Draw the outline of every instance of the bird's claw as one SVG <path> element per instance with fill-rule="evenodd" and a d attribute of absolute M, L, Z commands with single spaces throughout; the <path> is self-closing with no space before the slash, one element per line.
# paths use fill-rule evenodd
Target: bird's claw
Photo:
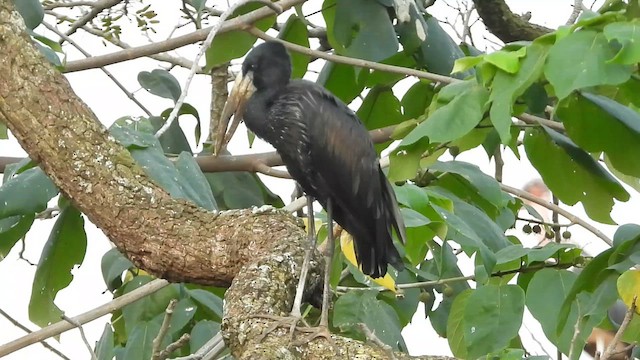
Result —
<path fill-rule="evenodd" d="M 254 318 L 258 318 L 267 319 L 275 321 L 275 322 L 261 334 L 257 340 L 258 342 L 262 342 L 266 336 L 272 332 L 276 329 L 285 326 L 289 328 L 289 343 L 292 343 L 294 334 L 296 330 L 302 331 L 308 326 L 304 320 L 302 316 L 291 315 L 289 316 L 280 316 L 265 314 L 253 315 Z M 303 323 L 304 327 L 297 326 L 299 323 Z"/>
<path fill-rule="evenodd" d="M 333 348 L 335 353 L 338 354 L 339 350 L 336 344 L 331 335 L 332 335 L 327 326 L 319 326 L 314 328 L 310 327 L 300 328 L 299 331 L 306 332 L 311 334 L 299 341 L 294 342 L 293 345 L 296 346 L 306 344 L 317 338 L 321 337 L 327 340 Z"/>

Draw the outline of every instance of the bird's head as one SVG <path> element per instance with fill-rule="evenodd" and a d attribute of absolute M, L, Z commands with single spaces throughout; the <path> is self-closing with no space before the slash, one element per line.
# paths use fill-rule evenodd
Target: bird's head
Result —
<path fill-rule="evenodd" d="M 284 46 L 280 42 L 270 41 L 259 45 L 249 52 L 242 65 L 242 70 L 237 76 L 230 94 L 223 110 L 216 134 L 214 154 L 218 155 L 230 140 L 243 116 L 245 104 L 255 91 L 259 91 L 278 88 L 287 85 L 291 75 L 291 60 Z M 230 119 L 235 113 L 234 120 L 227 132 Z"/>

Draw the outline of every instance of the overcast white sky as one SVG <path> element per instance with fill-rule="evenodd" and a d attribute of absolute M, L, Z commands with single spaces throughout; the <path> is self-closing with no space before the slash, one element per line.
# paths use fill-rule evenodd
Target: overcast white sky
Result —
<path fill-rule="evenodd" d="M 87 221 L 88 246 L 86 258 L 82 266 L 74 271 L 74 280 L 69 287 L 58 294 L 56 304 L 70 316 L 74 316 L 111 300 L 111 294 L 105 291 L 100 270 L 101 255 L 112 246 L 100 231 Z M 127 115 L 142 115 L 141 111 L 97 69 L 66 75 L 77 93 L 89 105 L 103 123 L 108 126 L 118 118 Z M 18 260 L 19 245 L 0 264 L 0 288 L 6 289 L 0 299 L 0 308 L 31 329 L 38 328 L 29 322 L 27 310 L 35 268 L 23 260 Z M 572 9 L 573 0 L 541 0 L 535 1 L 513 0 L 507 2 L 515 13 L 532 12 L 532 22 L 554 28 L 566 21 Z M 145 59 L 108 66 L 109 70 L 152 111 L 157 113 L 172 105 L 170 101 L 149 95 L 137 83 L 137 73 L 144 70 L 149 71 L 158 67 L 156 62 Z M 439 339 L 425 322 L 423 309 L 419 309 L 412 324 L 402 332 L 412 354 L 449 354 L 447 339 Z M 537 176 L 535 171 L 526 161 L 518 162 L 511 153 L 507 151 L 505 159 L 504 183 L 518 188 Z M 24 257 L 33 263 L 37 263 L 43 246 L 53 225 L 53 221 L 38 221 L 28 234 Z M 207 133 L 207 111 L 209 104 L 209 91 L 209 80 L 205 77 L 196 77 L 192 84 L 187 101 L 200 110 L 204 126 L 203 133 Z M 60 344 L 53 339 L 48 341 L 72 359 L 86 359 L 89 355 L 76 330 L 62 334 Z M 632 201 L 614 207 L 613 218 L 620 223 L 637 221 L 632 214 L 637 214 L 640 208 L 637 193 L 632 190 Z M 10 355 L 5 359 L 53 359 L 58 358 L 40 345 L 34 345 Z M 80 31 L 73 38 L 95 55 L 113 52 L 114 47 L 105 47 L 92 36 Z M 174 24 L 178 1 L 152 2 L 162 23 Z M 248 150 L 243 131 L 239 131 L 230 148 L 235 153 L 270 151 L 271 147 L 257 140 L 252 150 Z M 458 159 L 476 164 L 489 174 L 493 173 L 493 165 L 487 161 L 483 151 L 472 151 L 461 155 Z M 0 345 L 23 335 L 23 331 L 12 325 L 7 319 L 0 317 Z M 99 337 L 108 316 L 83 326 L 92 346 Z M 263 177 L 266 183 L 287 201 L 292 187 L 290 182 Z M 6 141 L 0 141 L 0 156 L 26 156 L 14 139 Z M 590 244 L 590 250 L 597 252 L 605 247 L 586 232 L 572 229 L 574 238 L 580 239 L 583 244 Z M 442 0 L 438 0 L 430 12 L 440 19 L 453 14 Z M 176 52 L 184 57 L 192 59 L 197 48 L 191 45 Z M 319 8 L 320 0 L 309 0 L 304 7 L 306 13 Z M 183 84 L 187 70 L 175 69 L 171 71 Z M 66 45 L 70 61 L 84 57 Z M 159 28 L 155 40 L 165 39 L 170 29 Z M 180 122 L 191 135 L 194 123 L 188 119 Z M 525 341 L 530 349 L 543 354 L 534 340 Z M 146 39 L 133 37 L 122 40 L 135 44 L 143 44 Z M 615 226 L 597 226 L 608 235 L 612 236 Z M 578 216 L 586 217 L 580 206 L 571 208 Z M 535 328 L 536 324 L 528 320 L 525 326 Z M 475 36 L 476 43 L 482 43 L 482 36 Z M 36 32 L 45 33 L 41 26 Z M 480 23 L 475 30 L 482 31 Z M 192 28 L 177 31 L 187 32 Z M 549 347 L 550 354 L 556 353 Z M 215 3 L 210 0 L 207 5 Z"/>

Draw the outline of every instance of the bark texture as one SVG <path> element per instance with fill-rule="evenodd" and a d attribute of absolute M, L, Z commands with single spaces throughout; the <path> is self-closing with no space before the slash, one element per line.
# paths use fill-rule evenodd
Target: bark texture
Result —
<path fill-rule="evenodd" d="M 0 1 L 0 116 L 33 160 L 37 162 L 67 197 L 95 224 L 138 266 L 155 275 L 169 280 L 228 286 L 235 275 L 244 264 L 269 252 L 274 243 L 303 234 L 301 226 L 294 218 L 285 213 L 254 214 L 251 210 L 226 212 L 217 214 L 206 211 L 187 201 L 173 199 L 148 178 L 126 150 L 113 139 L 91 111 L 73 92 L 67 80 L 40 55 L 26 34 L 22 19 L 12 8 L 11 1 Z"/>
<path fill-rule="evenodd" d="M 490 32 L 505 43 L 524 40 L 531 41 L 541 36 L 553 31 L 553 30 L 545 27 L 530 23 L 518 15 L 512 12 L 504 0 L 474 0 L 475 7 L 484 24 Z"/>
<path fill-rule="evenodd" d="M 41 56 L 26 34 L 22 18 L 13 10 L 12 0 L 0 0 L 0 120 L 4 121 L 23 147 L 51 178 L 65 196 L 105 233 L 118 248 L 139 267 L 155 275 L 169 280 L 226 286 L 236 278 L 225 299 L 224 334 L 226 344 L 238 359 L 279 359 L 388 358 L 387 354 L 379 348 L 356 341 L 335 336 L 339 354 L 324 340 L 314 341 L 297 348 L 289 348 L 289 339 L 280 328 L 258 345 L 255 339 L 271 322 L 254 318 L 253 314 L 286 314 L 291 307 L 306 240 L 301 222 L 285 212 L 271 209 L 251 209 L 212 213 L 183 200 L 173 199 L 148 178 L 126 150 L 113 139 L 91 111 L 74 93 L 66 79 Z M 312 292 L 319 280 L 319 254 L 314 255 L 309 288 Z M 397 359 L 405 359 L 406 355 L 398 354 Z M 422 357 L 436 359 L 442 357 Z"/>

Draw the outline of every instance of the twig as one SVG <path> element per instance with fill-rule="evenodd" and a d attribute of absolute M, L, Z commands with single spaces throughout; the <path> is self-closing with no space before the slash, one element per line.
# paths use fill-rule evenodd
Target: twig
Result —
<path fill-rule="evenodd" d="M 85 15 L 75 21 L 71 24 L 70 28 L 66 33 L 67 37 L 72 34 L 79 28 L 83 26 L 88 23 L 104 10 L 114 6 L 121 2 L 123 0 L 100 0 L 92 3 L 92 9 Z"/>
<path fill-rule="evenodd" d="M 475 281 L 475 275 L 470 275 L 468 276 L 462 276 L 429 281 L 417 282 L 412 283 L 396 284 L 396 289 L 405 289 L 426 288 L 439 285 L 464 281 Z M 546 268 L 557 268 L 564 269 L 577 265 L 573 262 L 570 263 L 546 263 L 536 264 L 531 266 L 521 267 L 517 269 L 505 271 L 499 271 L 491 274 L 490 277 L 501 277 L 507 275 L 519 273 L 525 273 L 537 271 Z M 337 286 L 335 291 L 345 292 L 355 290 L 362 290 L 360 291 L 368 290 L 387 291 L 390 289 L 380 286 L 364 287 Z"/>
<path fill-rule="evenodd" d="M 610 359 L 616 352 L 616 347 L 619 342 L 622 335 L 627 328 L 634 314 L 637 307 L 637 302 L 638 294 L 633 299 L 631 305 L 627 311 L 623 320 L 618 330 L 609 345 L 606 349 L 601 358 L 601 359 L 606 360 Z"/>
<path fill-rule="evenodd" d="M 574 3 L 572 12 L 566 23 L 566 25 L 571 25 L 575 22 L 582 11 L 583 11 L 584 7 L 582 0 L 574 0 Z"/>
<path fill-rule="evenodd" d="M 83 328 L 81 324 L 77 321 L 71 318 L 70 318 L 63 314 L 62 319 L 68 322 L 78 328 L 82 339 L 86 347 L 90 353 L 91 355 L 91 359 L 93 360 L 97 360 L 97 357 L 87 339 Z"/>
<path fill-rule="evenodd" d="M 59 2 L 55 2 L 47 4 L 44 4 L 43 7 L 46 10 L 50 10 L 55 8 L 68 7 L 90 6 L 91 6 L 95 5 L 95 1 L 71 1 L 69 2 L 61 1 Z"/>
<path fill-rule="evenodd" d="M 23 325 L 7 313 L 4 310 L 0 309 L 0 314 L 4 317 L 15 326 L 28 333 L 32 333 L 33 331 Z M 65 355 L 44 340 L 40 341 L 40 342 L 44 347 L 60 357 L 61 358 L 67 360 L 71 359 Z"/>
<path fill-rule="evenodd" d="M 148 283 L 101 306 L 72 318 L 72 319 L 80 324 L 84 324 L 108 314 L 155 292 L 169 285 L 169 282 L 163 279 L 156 279 Z M 76 327 L 66 320 L 61 321 L 48 326 L 0 346 L 0 357 L 7 355 L 25 347 L 43 340 L 60 334 Z"/>
<path fill-rule="evenodd" d="M 228 8 L 220 17 L 218 22 L 213 26 L 211 28 L 206 38 L 194 60 L 190 72 L 182 89 L 182 91 L 175 105 L 163 126 L 156 132 L 155 136 L 158 138 L 168 130 L 176 118 L 185 99 L 190 85 L 195 75 L 198 68 L 198 64 L 200 60 L 210 46 L 215 36 L 225 21 L 237 8 L 250 2 L 258 2 L 263 4 L 278 14 L 284 10 L 277 5 L 266 0 L 239 0 Z"/>
<path fill-rule="evenodd" d="M 224 348 L 224 344 L 221 332 L 219 332 L 193 354 L 187 356 L 171 359 L 174 360 L 199 360 L 212 359 L 221 353 Z"/>
<path fill-rule="evenodd" d="M 114 75 L 103 67 L 98 68 L 110 79 L 111 79 L 114 84 L 133 102 L 144 112 L 149 116 L 153 115 L 145 106 L 136 99 L 134 95 L 125 88 L 124 85 L 117 80 Z M 73 46 L 86 57 L 90 59 L 91 54 L 86 51 L 78 44 L 72 39 L 68 36 L 57 29 L 57 28 L 46 22 L 43 22 L 43 24 L 46 28 L 55 33 L 63 39 Z"/>
<path fill-rule="evenodd" d="M 518 189 L 502 184 L 500 184 L 501 189 L 504 191 L 535 203 L 553 211 L 556 211 L 571 222 L 579 225 L 591 232 L 610 246 L 613 244 L 612 240 L 599 230 L 584 220 L 574 215 L 566 210 L 547 201 L 522 190 Z"/>
<path fill-rule="evenodd" d="M 152 360 L 161 360 L 160 354 L 161 350 L 160 348 L 162 344 L 163 340 L 167 333 L 170 327 L 171 319 L 177 303 L 177 299 L 172 299 L 167 306 L 161 327 L 157 335 L 153 340 L 152 345 Z"/>
<path fill-rule="evenodd" d="M 179 339 L 173 342 L 167 346 L 164 350 L 160 351 L 159 355 L 157 359 L 159 360 L 163 360 L 167 359 L 169 355 L 180 348 L 184 346 L 188 343 L 190 339 L 190 335 L 186 333 L 184 333 Z"/>
<path fill-rule="evenodd" d="M 57 216 L 60 211 L 60 209 L 56 206 L 57 207 L 48 208 L 41 212 L 36 215 L 36 219 L 43 219 L 41 220 L 48 219 L 52 219 Z"/>
<path fill-rule="evenodd" d="M 393 349 L 378 338 L 373 331 L 371 331 L 365 323 L 358 323 L 357 326 L 363 333 L 366 339 L 381 348 L 387 355 L 389 359 L 395 360 L 396 358 L 393 352 Z"/>

